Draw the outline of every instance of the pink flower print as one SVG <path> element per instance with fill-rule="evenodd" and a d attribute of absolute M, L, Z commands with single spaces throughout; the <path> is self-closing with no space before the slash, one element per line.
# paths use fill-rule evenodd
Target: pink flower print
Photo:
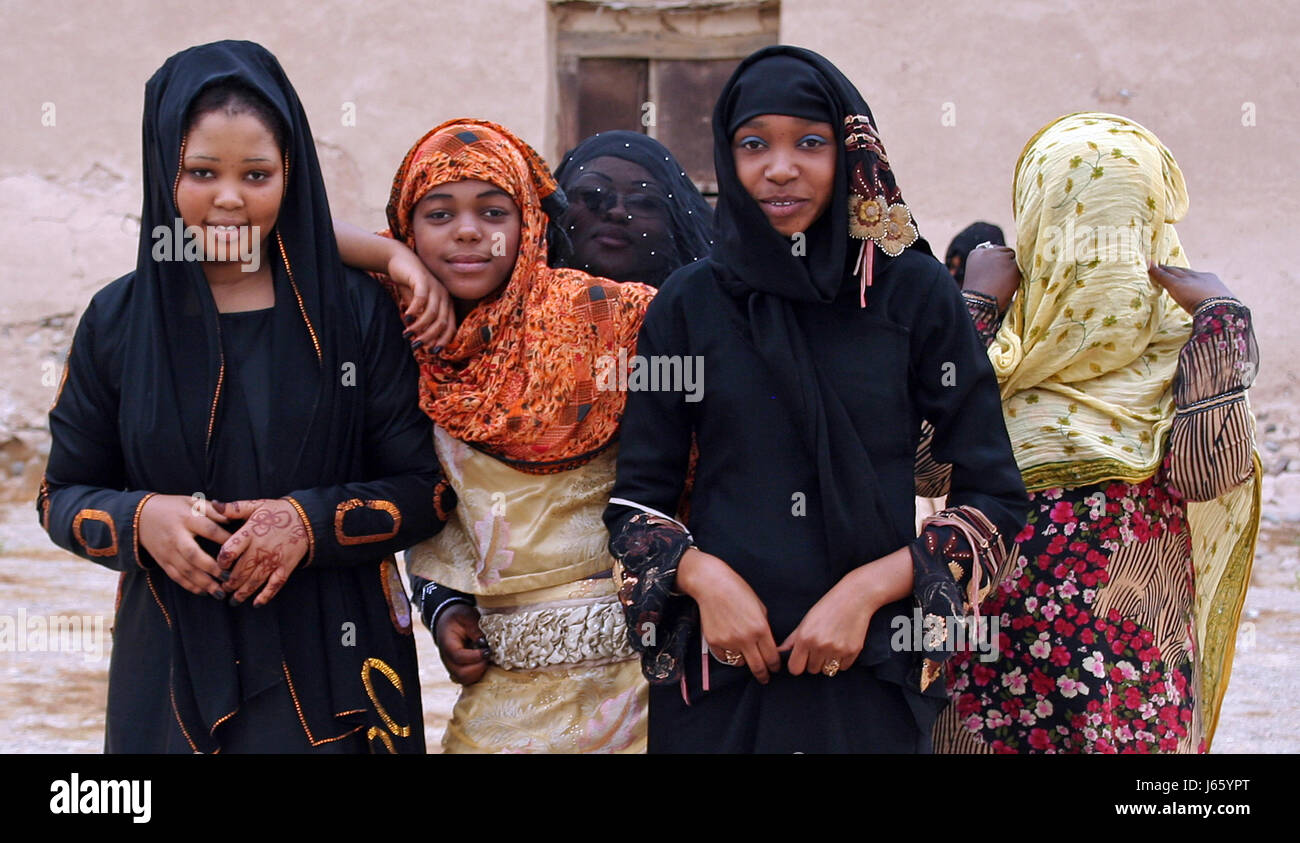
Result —
<path fill-rule="evenodd" d="M 1083 663 L 1083 668 L 1099 679 L 1105 678 L 1106 674 L 1104 659 L 1100 651 L 1094 651 L 1091 655 L 1084 658 Z"/>
<path fill-rule="evenodd" d="M 476 577 L 481 585 L 489 586 L 500 582 L 501 578 L 500 572 L 510 567 L 513 562 L 513 551 L 508 549 L 509 539 L 509 525 L 503 515 L 490 513 L 487 517 L 474 523 L 474 531 L 481 557 L 476 567 Z"/>
<path fill-rule="evenodd" d="M 1015 670 L 1008 674 L 1004 674 L 1002 681 L 1003 686 L 1009 688 L 1013 694 L 1024 694 L 1027 686 L 1026 678 L 1018 666 Z"/>
<path fill-rule="evenodd" d="M 617 752 L 633 744 L 641 735 L 643 718 L 640 688 L 632 688 L 602 702 L 590 720 L 585 724 L 582 735 L 578 740 L 579 752 Z"/>
<path fill-rule="evenodd" d="M 1048 635 L 1045 633 L 1039 636 L 1029 647 L 1029 651 L 1032 656 L 1038 659 L 1045 659 L 1051 654 L 1051 646 L 1048 640 Z"/>
<path fill-rule="evenodd" d="M 1067 676 L 1057 679 L 1057 685 L 1062 697 L 1069 699 L 1073 698 L 1080 693 L 1081 690 L 1086 693 L 1087 689 L 1086 685 L 1075 680 Z"/>
<path fill-rule="evenodd" d="M 1041 699 L 1034 705 L 1034 712 L 1038 717 L 1045 718 L 1051 716 L 1054 710 L 1051 702 L 1046 699 Z"/>
<path fill-rule="evenodd" d="M 1042 613 L 1048 620 L 1054 619 L 1060 612 L 1060 606 L 1055 602 L 1050 600 L 1043 606 Z"/>
<path fill-rule="evenodd" d="M 1060 501 L 1053 506 L 1049 516 L 1053 522 L 1060 524 L 1066 524 L 1075 521 L 1072 505 L 1066 501 Z M 1065 542 L 1061 542 L 1063 547 Z"/>

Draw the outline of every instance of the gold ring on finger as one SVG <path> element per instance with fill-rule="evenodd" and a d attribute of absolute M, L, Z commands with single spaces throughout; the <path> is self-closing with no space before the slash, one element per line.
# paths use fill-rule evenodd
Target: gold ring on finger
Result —
<path fill-rule="evenodd" d="M 821 672 L 828 677 L 833 677 L 840 671 L 840 663 L 838 659 L 834 659 L 832 658 L 824 663 Z"/>
<path fill-rule="evenodd" d="M 722 656 L 722 661 L 729 666 L 734 667 L 738 666 L 744 662 L 744 658 L 742 654 L 738 652 L 730 650 L 724 650 Z"/>

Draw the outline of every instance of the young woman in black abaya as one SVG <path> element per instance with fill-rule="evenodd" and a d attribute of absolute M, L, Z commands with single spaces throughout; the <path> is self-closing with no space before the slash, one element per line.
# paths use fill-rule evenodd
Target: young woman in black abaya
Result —
<path fill-rule="evenodd" d="M 53 445 L 38 504 L 43 525 L 57 544 L 120 573 L 109 684 L 105 749 L 109 752 L 424 752 L 422 710 L 409 607 L 392 554 L 438 531 L 434 491 L 440 478 L 429 422 L 416 404 L 416 368 L 404 343 L 397 309 L 376 283 L 340 263 L 310 129 L 297 96 L 274 57 L 255 43 L 228 41 L 192 48 L 170 58 L 146 86 L 144 122 L 144 210 L 136 269 L 96 293 L 81 320 L 50 418 Z"/>
<path fill-rule="evenodd" d="M 1026 498 L 1002 422 L 996 381 L 951 277 L 916 233 L 866 103 L 848 80 L 823 57 L 797 47 L 764 48 L 741 63 L 720 97 L 713 120 L 719 194 L 713 255 L 670 276 L 652 303 L 637 344 L 640 356 L 699 357 L 705 369 L 703 401 L 672 391 L 630 391 L 622 431 L 617 480 L 605 518 L 622 572 L 621 597 L 651 688 L 649 747 L 651 752 L 926 752 L 932 722 L 945 703 L 939 665 L 949 650 L 938 636 L 899 637 L 914 628 L 914 606 L 925 617 L 961 619 L 971 598 L 986 586 L 1026 515 Z M 916 537 L 913 519 L 913 462 L 922 419 L 935 426 L 934 456 L 954 466 L 950 508 Z M 699 445 L 689 529 L 672 519 L 685 481 L 692 434 Z"/>

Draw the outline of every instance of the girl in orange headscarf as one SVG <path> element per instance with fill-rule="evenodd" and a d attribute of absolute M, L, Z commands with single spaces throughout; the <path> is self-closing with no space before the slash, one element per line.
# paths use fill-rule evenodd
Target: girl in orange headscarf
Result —
<path fill-rule="evenodd" d="M 601 516 L 614 479 L 615 439 L 625 399 L 609 372 L 634 352 L 636 334 L 654 289 L 547 267 L 546 227 L 564 206 L 551 175 L 535 151 L 503 127 L 484 121 L 455 119 L 436 127 L 413 146 L 396 173 L 388 207 L 389 237 L 406 244 L 450 293 L 458 318 L 455 333 L 444 347 L 417 347 L 421 406 L 435 423 L 435 445 L 457 503 L 441 539 L 416 546 L 407 556 L 412 573 L 474 596 L 476 606 L 460 601 L 429 607 L 429 620 L 455 679 L 464 685 L 443 742 L 448 752 L 553 751 L 644 751 L 646 690 L 616 597 Z"/>

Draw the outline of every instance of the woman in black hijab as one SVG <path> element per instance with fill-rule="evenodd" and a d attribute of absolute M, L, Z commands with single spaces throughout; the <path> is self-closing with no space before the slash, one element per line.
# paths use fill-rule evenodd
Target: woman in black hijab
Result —
<path fill-rule="evenodd" d="M 104 746 L 108 752 L 423 752 L 420 691 L 407 601 L 391 554 L 438 531 L 435 486 L 440 478 L 428 420 L 416 405 L 416 375 L 393 304 L 372 280 L 342 267 L 331 231 L 328 205 L 309 127 L 298 98 L 275 58 L 257 44 L 227 41 L 192 48 L 171 57 L 147 84 L 143 131 L 145 197 L 136 270 L 96 293 L 82 318 L 50 418 L 53 446 L 38 502 L 43 524 L 58 545 L 120 572 Z"/>
<path fill-rule="evenodd" d="M 622 282 L 635 281 L 658 287 L 671 272 L 707 255 L 712 245 L 712 210 L 671 153 L 657 140 L 636 132 L 617 130 L 598 133 L 586 139 L 566 155 L 554 174 L 570 205 L 552 234 L 551 265 L 568 266 Z"/>
<path fill-rule="evenodd" d="M 946 252 L 945 263 L 959 288 L 964 288 L 964 278 L 967 260 L 971 251 L 981 244 L 987 242 L 1000 246 L 1005 245 L 1004 235 L 1000 227 L 986 222 L 974 222 L 953 238 Z"/>
<path fill-rule="evenodd" d="M 720 97 L 713 119 L 719 195 L 714 253 L 669 278 L 649 309 L 638 343 L 639 358 L 703 362 L 704 399 L 667 389 L 630 390 L 620 445 L 618 477 L 605 518 L 623 574 L 621 595 L 651 689 L 650 751 L 795 752 L 928 751 L 930 726 L 945 702 L 938 668 L 951 649 L 938 634 L 960 623 L 969 596 L 987 583 L 1022 522 L 1027 502 L 1001 419 L 996 381 L 949 275 L 917 235 L 867 105 L 849 81 L 821 55 L 780 45 L 759 51 L 741 63 Z M 935 455 L 961 476 L 945 513 L 916 538 L 913 527 L 913 460 L 922 418 L 936 426 Z M 672 518 L 682 491 L 692 434 L 700 446 L 688 528 Z M 940 621 L 928 638 L 921 633 L 923 615 Z"/>

